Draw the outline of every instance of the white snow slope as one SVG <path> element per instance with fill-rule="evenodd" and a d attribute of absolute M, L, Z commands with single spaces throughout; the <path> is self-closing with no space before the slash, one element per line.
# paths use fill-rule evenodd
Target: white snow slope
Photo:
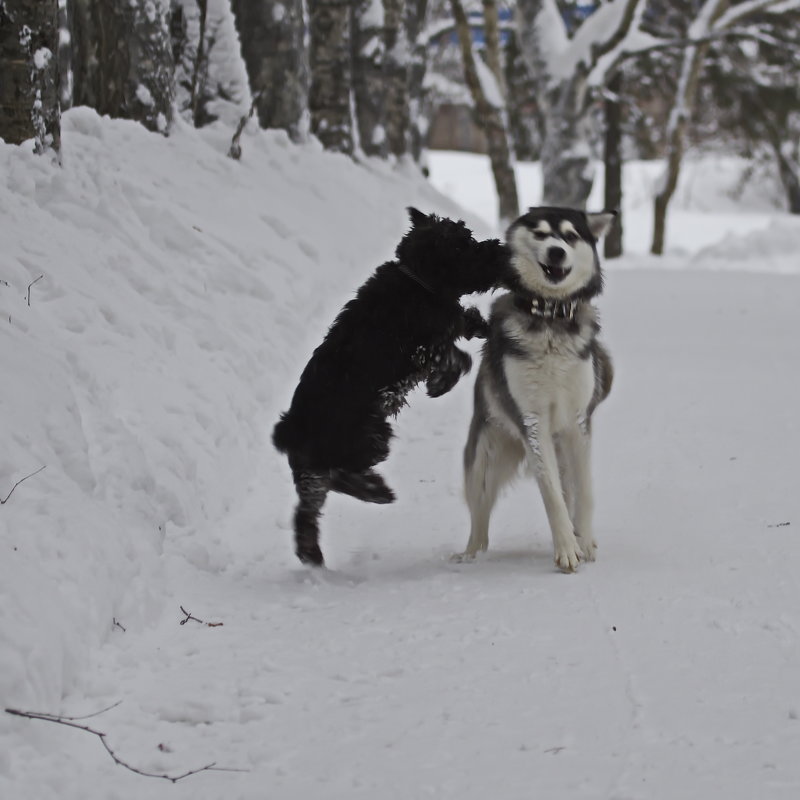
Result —
<path fill-rule="evenodd" d="M 470 411 L 471 378 L 435 402 L 418 391 L 398 420 L 394 450 L 382 470 L 399 495 L 395 505 L 378 508 L 331 496 L 322 524 L 329 571 L 303 570 L 291 555 L 292 490 L 287 467 L 268 441 L 272 425 L 288 403 L 300 370 L 342 303 L 393 249 L 406 227 L 404 205 L 462 217 L 465 213 L 409 169 L 362 165 L 260 131 L 246 136 L 241 164 L 224 157 L 231 131 L 178 129 L 169 140 L 77 108 L 64 118 L 64 168 L 0 143 L 0 501 L 24 477 L 0 508 L 0 707 L 80 716 L 121 704 L 80 724 L 105 733 L 107 747 L 136 769 L 176 776 L 209 764 L 241 771 L 205 771 L 171 783 L 116 766 L 96 736 L 59 725 L 0 714 L 0 797 L 21 800 L 413 798 L 704 798 L 796 798 L 800 792 L 800 501 L 798 466 L 799 222 L 765 209 L 688 210 L 671 228 L 672 254 L 661 261 L 632 255 L 610 268 L 600 307 L 618 373 L 612 395 L 596 416 L 594 459 L 600 558 L 571 577 L 555 572 L 545 515 L 533 484 L 522 481 L 497 507 L 488 555 L 463 566 L 447 559 L 467 541 L 459 462 Z M 453 191 L 465 200 L 475 182 L 465 167 Z M 492 232 L 476 215 L 465 215 L 481 236 Z M 216 627 L 185 619 L 180 607 Z"/>

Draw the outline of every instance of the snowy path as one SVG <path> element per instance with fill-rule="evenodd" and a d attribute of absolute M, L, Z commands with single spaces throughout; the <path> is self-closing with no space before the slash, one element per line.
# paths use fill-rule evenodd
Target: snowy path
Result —
<path fill-rule="evenodd" d="M 381 798 L 528 798 L 628 800 L 795 798 L 800 795 L 800 538 L 797 389 L 800 341 L 788 320 L 797 320 L 800 280 L 791 277 L 612 271 L 601 307 L 618 372 L 614 391 L 597 416 L 595 455 L 599 560 L 570 577 L 555 573 L 543 511 L 532 484 L 522 483 L 502 501 L 493 521 L 491 551 L 475 564 L 455 565 L 446 558 L 466 540 L 466 513 L 460 499 L 459 458 L 468 420 L 471 380 L 436 403 L 418 395 L 400 419 L 394 451 L 384 471 L 400 498 L 394 506 L 378 509 L 333 497 L 324 519 L 324 545 L 331 571 L 312 574 L 296 566 L 290 551 L 290 488 L 285 466 L 266 451 L 259 479 L 246 491 L 225 529 L 166 537 L 164 564 L 169 589 L 158 624 L 142 634 L 115 632 L 65 703 L 65 712 L 86 713 L 122 699 L 123 704 L 94 721 L 122 756 L 141 768 L 175 773 L 211 762 L 247 772 L 206 772 L 174 784 L 133 775 L 113 765 L 95 738 L 38 722 L 34 747 L 17 752 L 13 768 L 26 799 L 143 798 Z M 181 604 L 203 620 L 224 622 L 224 626 L 179 625 Z M 48 770 L 39 771 L 40 752 L 48 752 Z"/>

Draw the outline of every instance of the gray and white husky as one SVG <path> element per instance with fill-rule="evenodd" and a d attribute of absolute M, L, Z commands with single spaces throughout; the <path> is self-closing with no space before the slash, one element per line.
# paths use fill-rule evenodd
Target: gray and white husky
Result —
<path fill-rule="evenodd" d="M 517 219 L 507 230 L 507 243 L 510 249 L 510 274 L 506 283 L 511 290 L 493 303 L 488 336 L 475 387 L 474 411 L 464 455 L 466 499 L 471 513 L 471 531 L 465 552 L 459 558 L 471 558 L 488 548 L 489 519 L 499 491 L 516 475 L 523 460 L 538 482 L 553 537 L 555 562 L 562 571 L 573 572 L 581 560 L 594 561 L 597 546 L 592 533 L 592 487 L 590 467 L 591 416 L 597 405 L 609 394 L 613 376 L 611 357 L 597 339 L 600 327 L 593 299 L 602 291 L 603 279 L 596 244 L 613 222 L 615 212 L 590 213 L 568 208 L 537 207 Z"/>

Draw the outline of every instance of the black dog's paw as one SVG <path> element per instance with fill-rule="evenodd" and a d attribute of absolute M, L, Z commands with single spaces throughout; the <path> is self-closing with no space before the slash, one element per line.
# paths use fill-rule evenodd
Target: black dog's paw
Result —
<path fill-rule="evenodd" d="M 435 361 L 430 374 L 426 382 L 427 394 L 433 398 L 441 396 L 450 391 L 456 384 L 461 376 L 468 373 L 472 364 L 471 355 L 453 346 L 438 362 Z"/>
<path fill-rule="evenodd" d="M 488 338 L 489 332 L 489 324 L 482 315 L 480 311 L 477 307 L 472 306 L 464 310 L 463 316 L 464 330 L 463 337 L 469 340 L 473 338 L 479 338 L 484 339 Z"/>
<path fill-rule="evenodd" d="M 331 474 L 331 489 L 337 492 L 351 496 L 364 502 L 379 504 L 388 504 L 394 502 L 395 494 L 380 475 L 371 470 L 357 473 L 335 470 Z"/>

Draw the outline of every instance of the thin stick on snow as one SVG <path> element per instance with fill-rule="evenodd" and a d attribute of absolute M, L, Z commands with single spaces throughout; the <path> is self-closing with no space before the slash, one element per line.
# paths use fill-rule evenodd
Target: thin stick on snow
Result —
<path fill-rule="evenodd" d="M 23 711 L 6 707 L 5 712 L 14 716 L 51 722 L 84 731 L 98 737 L 106 750 L 114 762 L 130 771 L 142 776 L 163 779 L 175 783 L 187 777 L 206 771 L 245 772 L 240 769 L 219 767 L 213 762 L 202 767 L 190 770 L 178 775 L 171 775 L 164 773 L 149 772 L 133 766 L 119 757 L 106 740 L 107 734 L 87 726 L 77 724 L 75 720 L 89 718 L 105 712 L 119 704 L 119 703 L 85 717 L 77 717 L 73 718 L 44 713 Z"/>
<path fill-rule="evenodd" d="M 46 467 L 46 464 L 34 472 L 24 477 L 17 481 L 11 489 L 8 494 L 4 499 L 0 500 L 0 505 L 4 505 L 9 499 L 17 487 L 18 486 L 25 481 L 43 471 Z"/>
<path fill-rule="evenodd" d="M 191 615 L 191 613 L 187 611 L 182 607 L 184 606 L 179 606 L 181 611 L 185 616 L 185 618 L 179 622 L 180 625 L 185 625 L 188 621 L 192 620 L 197 622 L 208 627 L 218 627 L 224 624 L 221 622 L 212 623 L 210 622 L 205 622 Z"/>
<path fill-rule="evenodd" d="M 42 279 L 43 279 L 44 275 L 40 275 L 40 276 L 30 283 L 27 288 L 27 304 L 29 308 L 31 304 L 30 300 L 32 286 Z"/>

